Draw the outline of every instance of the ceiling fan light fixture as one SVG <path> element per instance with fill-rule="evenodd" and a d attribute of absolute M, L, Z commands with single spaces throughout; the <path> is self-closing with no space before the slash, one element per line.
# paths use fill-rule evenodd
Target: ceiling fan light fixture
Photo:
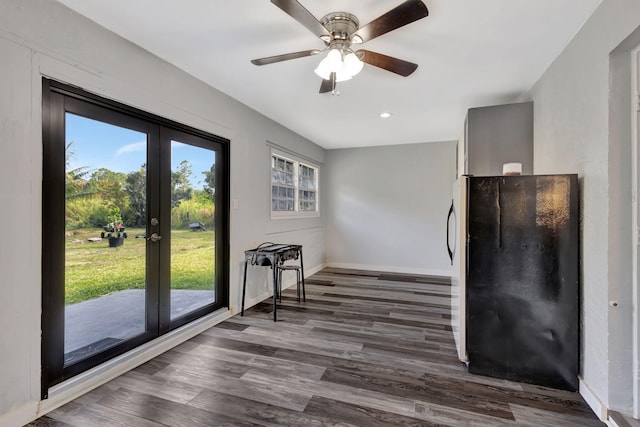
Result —
<path fill-rule="evenodd" d="M 350 79 L 361 71 L 364 65 L 357 56 L 357 55 L 350 51 L 344 58 L 341 50 L 335 48 L 330 50 L 326 57 L 322 60 L 314 71 L 319 76 L 325 80 L 329 80 L 332 73 L 336 73 L 336 82 L 342 82 Z"/>
<path fill-rule="evenodd" d="M 359 73 L 363 69 L 364 63 L 359 59 L 355 53 L 349 52 L 344 59 L 344 67 L 347 73 L 353 77 Z"/>
<path fill-rule="evenodd" d="M 314 71 L 317 75 L 326 80 L 329 79 L 332 72 L 338 73 L 342 68 L 342 56 L 341 52 L 337 49 L 331 49 L 328 53 L 326 57 L 320 62 L 318 66 Z"/>

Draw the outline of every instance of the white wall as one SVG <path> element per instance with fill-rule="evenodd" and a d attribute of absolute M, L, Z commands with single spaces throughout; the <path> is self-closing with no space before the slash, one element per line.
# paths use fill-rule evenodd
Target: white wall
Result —
<path fill-rule="evenodd" d="M 273 221 L 269 219 L 269 141 L 323 164 L 325 153 L 323 149 L 108 31 L 51 0 L 3 0 L 0 9 L 0 144 L 0 221 L 3 225 L 3 237 L 0 242 L 0 425 L 18 425 L 36 416 L 40 391 L 41 236 L 42 181 L 41 76 L 46 75 L 155 114 L 231 139 L 231 198 L 238 200 L 239 210 L 231 210 L 231 264 L 230 287 L 231 313 L 238 310 L 243 250 L 266 240 L 294 242 L 304 244 L 305 264 L 308 273 L 321 267 L 324 261 L 324 216 L 314 219 Z M 249 298 L 255 300 L 268 291 L 266 269 L 250 272 Z"/>
<path fill-rule="evenodd" d="M 610 85 L 610 75 L 620 78 L 620 70 L 611 73 L 610 53 L 640 25 L 640 3 L 636 0 L 605 0 L 531 91 L 535 118 L 534 173 L 579 173 L 582 186 L 582 286 L 583 290 L 582 355 L 583 392 L 598 400 L 609 408 L 630 413 L 632 402 L 631 334 L 632 330 L 632 296 L 630 255 L 631 213 L 630 137 L 618 135 L 624 133 L 631 115 L 631 101 L 622 109 L 613 107 L 620 97 Z M 610 300 L 620 301 L 618 308 L 608 306 Z"/>
<path fill-rule="evenodd" d="M 439 142 L 396 146 L 331 150 L 327 154 L 327 171 L 326 184 L 330 191 L 327 197 L 327 263 L 331 266 L 358 268 L 421 274 L 450 275 L 451 266 L 446 250 L 446 219 L 452 196 L 452 185 L 455 178 L 456 142 Z"/>

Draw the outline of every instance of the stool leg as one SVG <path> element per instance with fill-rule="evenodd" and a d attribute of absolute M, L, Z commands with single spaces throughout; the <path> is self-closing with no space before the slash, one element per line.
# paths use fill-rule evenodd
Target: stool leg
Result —
<path fill-rule="evenodd" d="M 296 269 L 296 279 L 297 297 L 297 302 L 300 302 L 300 298 L 301 294 L 300 290 L 300 270 Z"/>
<path fill-rule="evenodd" d="M 242 293 L 241 312 L 241 316 L 244 316 L 245 295 L 246 291 L 246 286 L 247 266 L 247 262 L 245 258 L 244 269 L 243 286 Z"/>
<path fill-rule="evenodd" d="M 282 280 L 283 270 L 279 268 L 278 269 L 278 297 L 280 301 L 281 302 L 282 302 L 281 298 L 282 290 Z"/>

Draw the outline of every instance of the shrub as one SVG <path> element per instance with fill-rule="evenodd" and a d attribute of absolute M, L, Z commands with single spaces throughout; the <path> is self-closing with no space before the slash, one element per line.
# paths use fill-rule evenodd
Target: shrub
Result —
<path fill-rule="evenodd" d="M 109 212 L 109 208 L 100 196 L 91 196 L 67 200 L 66 205 L 66 229 L 71 230 L 80 228 L 95 227 L 108 223 L 107 219 Z"/>
<path fill-rule="evenodd" d="M 190 199 L 188 200 L 181 200 L 179 205 L 172 208 L 171 214 L 172 228 L 188 228 L 189 224 L 195 222 L 199 222 L 203 224 L 207 227 L 212 227 L 215 209 L 214 204 L 210 200 L 196 199 Z"/>

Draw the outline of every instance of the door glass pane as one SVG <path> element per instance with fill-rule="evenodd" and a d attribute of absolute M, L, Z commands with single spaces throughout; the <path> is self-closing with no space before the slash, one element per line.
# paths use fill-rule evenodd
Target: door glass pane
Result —
<path fill-rule="evenodd" d="M 214 220 L 216 187 L 215 186 L 215 151 L 186 144 L 176 141 L 171 142 L 171 266 L 170 270 L 171 296 L 171 320 L 182 316 L 202 307 L 215 302 L 215 227 Z"/>
<path fill-rule="evenodd" d="M 145 331 L 146 242 L 144 238 L 146 223 L 146 178 L 147 134 L 67 113 L 65 117 L 65 192 L 65 321 L 64 336 L 65 366 L 105 350 Z"/>

